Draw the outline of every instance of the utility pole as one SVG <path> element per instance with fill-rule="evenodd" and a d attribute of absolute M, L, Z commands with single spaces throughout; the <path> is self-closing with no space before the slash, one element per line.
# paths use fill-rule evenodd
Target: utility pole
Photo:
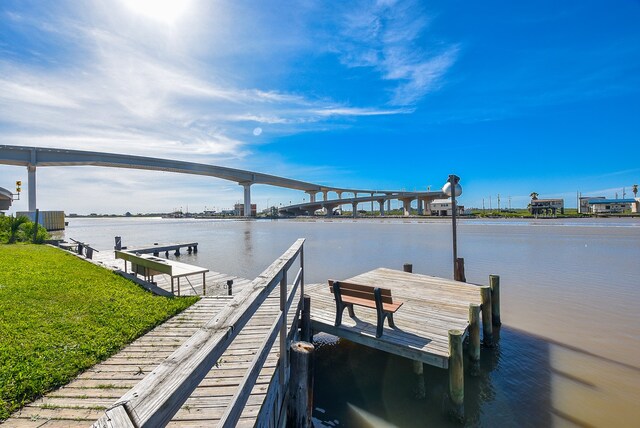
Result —
<path fill-rule="evenodd" d="M 497 198 L 498 211 L 500 211 L 500 193 L 499 195 L 498 193 Z"/>

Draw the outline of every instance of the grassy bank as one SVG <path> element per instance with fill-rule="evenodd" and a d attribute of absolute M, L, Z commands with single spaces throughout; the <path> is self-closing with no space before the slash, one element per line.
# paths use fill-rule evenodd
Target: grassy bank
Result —
<path fill-rule="evenodd" d="M 48 391 L 69 382 L 78 373 L 115 353 L 124 345 L 195 302 L 197 298 L 167 298 L 152 295 L 129 281 L 97 266 L 92 265 L 54 248 L 43 246 L 19 245 L 0 245 L 0 420 L 7 418 L 11 412 Z"/>

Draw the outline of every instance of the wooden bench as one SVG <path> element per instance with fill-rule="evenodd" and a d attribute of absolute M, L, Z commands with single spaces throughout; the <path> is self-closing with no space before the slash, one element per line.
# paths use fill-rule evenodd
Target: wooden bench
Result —
<path fill-rule="evenodd" d="M 402 306 L 403 302 L 393 302 L 390 289 L 369 286 L 341 281 L 329 280 L 329 287 L 335 298 L 336 306 L 336 315 L 335 326 L 339 326 L 342 322 L 342 315 L 346 307 L 348 309 L 350 317 L 356 317 L 352 305 L 357 305 L 375 309 L 377 313 L 377 322 L 376 337 L 381 337 L 383 333 L 384 318 L 388 318 L 388 323 L 391 328 L 396 328 L 393 319 L 393 314 Z"/>

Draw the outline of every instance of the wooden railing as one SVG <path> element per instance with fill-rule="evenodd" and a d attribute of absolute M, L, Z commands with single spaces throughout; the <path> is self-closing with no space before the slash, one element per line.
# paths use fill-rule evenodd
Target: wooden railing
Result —
<path fill-rule="evenodd" d="M 200 329 L 169 357 L 126 394 L 94 424 L 94 428 L 119 427 L 161 427 L 168 423 L 218 360 L 276 286 L 280 284 L 280 314 L 271 326 L 270 332 L 263 341 L 224 415 L 219 422 L 218 427 L 232 427 L 236 425 L 260 371 L 279 332 L 280 333 L 278 374 L 276 388 L 272 383 L 266 400 L 280 413 L 288 379 L 288 347 L 293 333 L 297 328 L 304 290 L 304 239 L 299 239 L 279 258 L 235 297 L 219 314 Z M 298 257 L 300 265 L 290 290 L 286 290 L 288 271 Z M 300 296 L 292 318 L 289 313 L 296 296 Z"/>

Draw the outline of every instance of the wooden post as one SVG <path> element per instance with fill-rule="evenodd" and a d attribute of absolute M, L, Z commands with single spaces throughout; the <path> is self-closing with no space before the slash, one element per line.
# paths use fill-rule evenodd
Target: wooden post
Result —
<path fill-rule="evenodd" d="M 119 236 L 115 236 L 115 244 L 114 249 L 117 250 L 121 250 L 122 248 L 122 244 L 121 237 Z"/>
<path fill-rule="evenodd" d="M 412 273 L 412 269 L 413 265 L 410 263 L 405 263 L 403 266 L 403 271 L 405 272 Z"/>
<path fill-rule="evenodd" d="M 480 305 L 473 303 L 471 303 L 469 307 L 469 354 L 471 361 L 475 362 L 479 361 L 480 357 Z"/>
<path fill-rule="evenodd" d="M 450 410 L 450 415 L 460 422 L 464 419 L 464 374 L 463 351 L 463 331 L 459 330 L 448 330 L 449 344 L 449 394 L 451 407 Z"/>
<path fill-rule="evenodd" d="M 491 294 L 491 290 L 489 286 L 480 287 L 482 307 L 482 314 L 483 336 L 483 344 L 488 347 L 492 347 L 493 343 L 492 316 Z"/>
<path fill-rule="evenodd" d="M 206 272 L 203 272 L 203 296 L 207 295 L 206 294 Z"/>
<path fill-rule="evenodd" d="M 313 365 L 314 347 L 311 343 L 305 342 L 293 342 L 290 347 L 291 372 L 289 386 L 290 395 L 287 418 L 287 426 L 306 428 L 312 428 L 311 418 L 313 406 Z"/>
<path fill-rule="evenodd" d="M 413 360 L 413 369 L 415 376 L 416 383 L 415 394 L 416 399 L 422 399 L 426 398 L 426 392 L 424 374 L 424 369 L 422 361 Z"/>
<path fill-rule="evenodd" d="M 497 275 L 490 275 L 491 300 L 492 310 L 492 322 L 494 326 L 501 326 L 500 307 L 500 277 Z"/>
<path fill-rule="evenodd" d="M 464 282 L 466 282 L 465 270 L 464 265 L 464 258 L 457 258 L 455 262 L 455 276 L 454 280 Z"/>
<path fill-rule="evenodd" d="M 233 280 L 231 279 L 232 280 L 227 280 L 227 286 L 228 294 L 230 297 L 233 293 L 233 289 L 232 291 L 233 285 Z"/>
<path fill-rule="evenodd" d="M 301 340 L 308 342 L 312 342 L 312 337 L 310 315 L 311 310 L 310 305 L 311 305 L 310 300 L 310 296 L 304 294 L 303 299 L 303 305 L 301 327 Z"/>

